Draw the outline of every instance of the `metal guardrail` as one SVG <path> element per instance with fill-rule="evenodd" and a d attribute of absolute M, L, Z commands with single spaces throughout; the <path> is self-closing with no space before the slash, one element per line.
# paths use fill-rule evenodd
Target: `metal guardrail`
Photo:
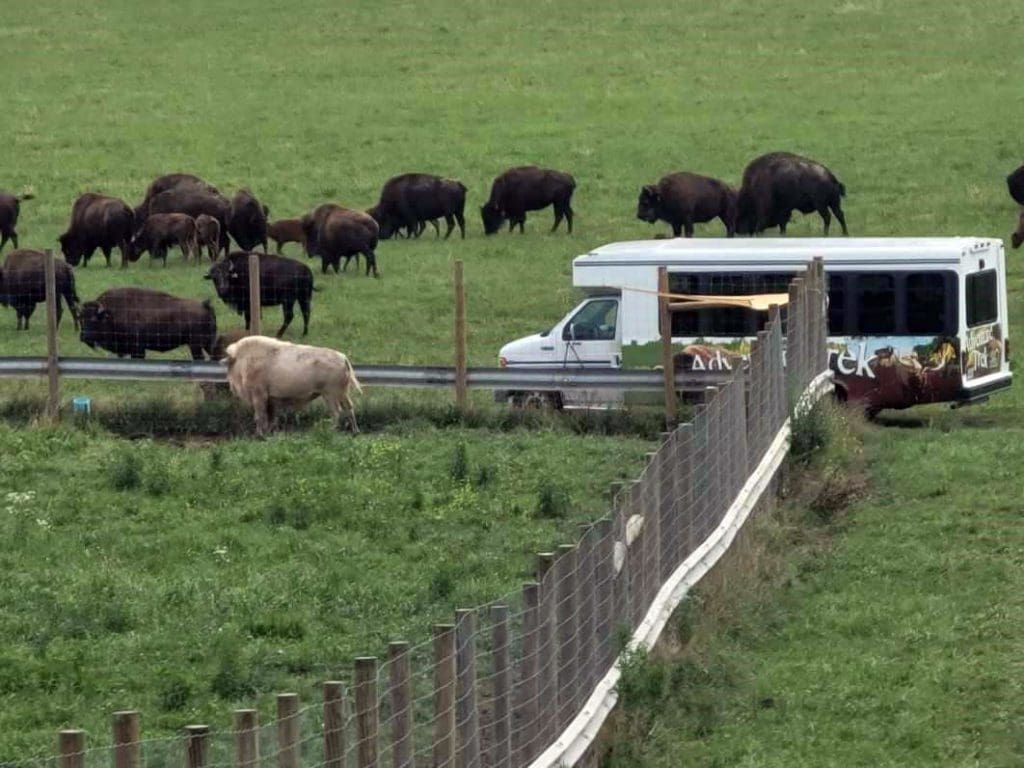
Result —
<path fill-rule="evenodd" d="M 637 391 L 660 391 L 663 387 L 662 373 L 652 370 L 558 368 L 469 368 L 468 373 L 469 388 L 500 390 L 554 390 L 586 388 Z M 226 382 L 225 367 L 218 362 L 210 361 L 61 357 L 58 362 L 59 374 L 64 377 L 118 380 L 181 380 L 218 383 Z M 373 386 L 428 388 L 452 388 L 455 383 L 455 369 L 437 366 L 359 365 L 356 370 L 361 383 Z M 0 357 L 0 378 L 47 376 L 47 358 Z M 702 391 L 705 387 L 723 385 L 732 375 L 727 372 L 689 372 L 685 375 L 677 374 L 677 388 L 683 391 Z"/>

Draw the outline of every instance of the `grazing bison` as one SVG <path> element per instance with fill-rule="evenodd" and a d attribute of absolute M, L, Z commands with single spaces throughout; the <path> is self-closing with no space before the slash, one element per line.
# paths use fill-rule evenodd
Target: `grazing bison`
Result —
<path fill-rule="evenodd" d="M 193 254 L 198 263 L 200 254 L 198 246 L 196 221 L 186 214 L 176 213 L 150 215 L 145 221 L 130 243 L 129 261 L 136 262 L 144 252 L 149 251 L 151 259 L 160 258 L 166 268 L 168 248 L 175 245 L 179 247 L 186 262 Z"/>
<path fill-rule="evenodd" d="M 1024 207 L 1024 164 L 1008 175 L 1006 179 L 1009 193 L 1013 200 Z"/>
<path fill-rule="evenodd" d="M 194 188 L 214 194 L 219 194 L 218 189 L 201 178 L 195 175 L 186 173 L 173 173 L 160 176 L 153 180 L 147 188 L 143 201 L 135 210 L 137 221 L 143 221 L 149 214 L 149 206 L 153 198 L 166 191 L 181 188 Z"/>
<path fill-rule="evenodd" d="M 428 221 L 435 227 L 436 236 L 440 236 L 437 220 L 444 217 L 447 225 L 445 240 L 450 236 L 457 222 L 462 237 L 465 237 L 464 213 L 466 188 L 461 182 L 429 174 L 411 173 L 390 178 L 383 186 L 378 203 L 366 212 L 378 222 L 380 239 L 388 239 L 403 227 L 411 234 L 420 235 Z"/>
<path fill-rule="evenodd" d="M 29 320 L 37 304 L 46 302 L 45 277 L 45 253 L 35 250 L 23 249 L 10 252 L 0 272 L 0 304 L 13 307 L 17 317 L 16 330 L 29 330 Z M 57 300 L 56 309 L 58 327 L 62 316 L 62 296 L 78 329 L 78 300 L 73 269 L 65 262 L 56 259 L 54 263 Z"/>
<path fill-rule="evenodd" d="M 200 360 L 212 351 L 217 334 L 215 313 L 209 300 L 201 301 L 176 297 L 163 292 L 137 287 L 121 287 L 105 291 L 94 301 L 85 302 L 81 307 L 80 320 L 81 327 L 80 340 L 92 348 L 102 348 L 121 357 L 144 358 L 147 350 L 162 352 L 184 345 L 189 347 L 193 359 Z"/>
<path fill-rule="evenodd" d="M 25 193 L 19 196 L 6 192 L 0 192 L 0 252 L 9 239 L 12 242 L 14 249 L 18 249 L 18 236 L 16 230 L 16 226 L 20 211 L 20 202 L 31 199 L 35 196 L 30 193 Z"/>
<path fill-rule="evenodd" d="M 313 287 L 313 274 L 307 266 L 295 260 L 274 255 L 260 254 L 260 295 L 261 307 L 282 305 L 283 323 L 276 335 L 280 338 L 293 320 L 296 301 L 303 316 L 303 336 L 307 335 L 310 316 Z M 233 252 L 225 259 L 212 266 L 205 278 L 213 281 L 218 295 L 228 306 L 244 316 L 246 329 L 250 329 L 249 280 L 249 252 Z"/>
<path fill-rule="evenodd" d="M 298 243 L 305 248 L 305 238 L 302 225 L 302 219 L 298 218 L 291 218 L 289 219 L 280 219 L 268 224 L 267 229 L 268 238 L 275 241 L 276 245 L 276 252 L 280 254 L 284 243 L 294 242 Z"/>
<path fill-rule="evenodd" d="M 200 214 L 195 220 L 198 251 L 196 255 L 201 255 L 202 249 L 206 248 L 211 261 L 216 261 L 219 251 L 221 226 L 217 219 L 207 214 Z"/>
<path fill-rule="evenodd" d="M 227 219 L 228 232 L 242 250 L 252 250 L 258 245 L 262 245 L 263 251 L 267 253 L 267 219 L 268 209 L 264 206 L 247 190 L 243 189 L 238 191 L 231 201 Z"/>
<path fill-rule="evenodd" d="M 122 255 L 122 267 L 126 266 L 130 243 L 134 230 L 134 212 L 123 200 L 95 193 L 85 193 L 76 200 L 73 206 L 68 230 L 60 236 L 59 241 L 66 260 L 73 266 L 77 266 L 81 261 L 85 267 L 97 247 L 101 250 L 109 268 L 112 248 L 119 247 Z"/>
<path fill-rule="evenodd" d="M 276 409 L 300 409 L 319 396 L 323 399 L 334 418 L 336 427 L 340 429 L 343 414 L 347 412 L 349 426 L 354 433 L 359 432 L 351 395 L 362 390 L 351 363 L 343 353 L 327 348 L 296 344 L 262 336 L 250 336 L 231 344 L 227 349 L 226 361 L 228 382 L 232 392 L 253 409 L 257 434 L 262 436 L 270 429 Z"/>
<path fill-rule="evenodd" d="M 319 256 L 322 261 L 322 270 L 325 274 L 331 265 L 338 274 L 341 257 L 345 259 L 345 269 L 351 259 L 361 254 L 367 258 L 366 274 L 373 273 L 374 277 L 380 276 L 377 268 L 375 250 L 378 241 L 379 229 L 378 224 L 369 214 L 332 204 L 323 204 L 302 218 L 302 227 L 305 238 L 307 254 L 311 257 Z"/>
<path fill-rule="evenodd" d="M 1014 249 L 1019 248 L 1024 241 L 1024 210 L 1020 214 L 1016 231 L 1012 234 L 1011 239 L 1012 245 Z"/>
<path fill-rule="evenodd" d="M 229 201 L 221 195 L 197 188 L 185 186 L 165 191 L 155 196 L 149 205 L 149 215 L 161 213 L 183 213 L 196 218 L 205 214 L 217 220 L 220 228 L 219 246 L 227 255 L 230 245 L 227 227 L 230 205 Z"/>
<path fill-rule="evenodd" d="M 717 179 L 686 172 L 665 175 L 657 184 L 644 186 L 640 192 L 636 217 L 651 224 L 661 219 L 670 224 L 675 238 L 684 232 L 687 238 L 694 236 L 694 223 L 704 223 L 719 217 L 725 226 L 727 237 L 733 237 L 737 194 L 729 185 Z"/>
<path fill-rule="evenodd" d="M 756 158 L 745 169 L 737 203 L 736 232 L 740 234 L 757 234 L 776 225 L 784 235 L 793 210 L 803 213 L 818 212 L 824 223 L 824 234 L 828 236 L 832 212 L 839 221 L 844 235 L 848 234 L 845 218 L 841 206 L 841 199 L 846 193 L 845 187 L 825 166 L 810 159 L 786 152 L 775 152 Z"/>
<path fill-rule="evenodd" d="M 540 210 L 550 205 L 554 207 L 555 220 L 551 232 L 555 231 L 562 219 L 566 219 L 568 232 L 572 233 L 573 213 L 570 202 L 575 188 L 575 180 L 571 175 L 558 171 L 532 166 L 522 166 L 509 169 L 494 179 L 488 202 L 480 208 L 485 234 L 490 235 L 498 231 L 505 220 L 509 220 L 509 232 L 518 224 L 522 234 L 527 211 Z"/>

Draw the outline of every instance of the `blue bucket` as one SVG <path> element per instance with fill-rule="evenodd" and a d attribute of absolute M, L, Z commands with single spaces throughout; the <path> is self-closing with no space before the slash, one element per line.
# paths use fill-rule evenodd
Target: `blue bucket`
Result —
<path fill-rule="evenodd" d="M 91 413 L 91 398 L 84 396 L 77 396 L 72 400 L 73 414 L 90 415 Z"/>

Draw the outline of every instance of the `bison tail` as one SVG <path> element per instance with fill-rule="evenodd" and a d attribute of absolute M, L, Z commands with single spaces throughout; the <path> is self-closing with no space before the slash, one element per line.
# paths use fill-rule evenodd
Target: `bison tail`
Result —
<path fill-rule="evenodd" d="M 846 195 L 846 189 L 844 184 L 840 182 L 837 181 L 839 190 L 840 197 L 845 197 Z"/>
<path fill-rule="evenodd" d="M 348 379 L 350 384 L 358 394 L 363 394 L 363 389 L 356 375 L 355 370 L 350 361 L 348 363 Z"/>

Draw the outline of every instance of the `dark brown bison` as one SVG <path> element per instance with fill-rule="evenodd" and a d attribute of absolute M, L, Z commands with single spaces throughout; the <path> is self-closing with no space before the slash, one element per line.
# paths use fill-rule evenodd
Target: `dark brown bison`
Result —
<path fill-rule="evenodd" d="M 183 345 L 188 346 L 193 359 L 199 360 L 212 352 L 217 333 L 215 313 L 209 300 L 202 301 L 180 298 L 163 292 L 137 287 L 120 287 L 105 291 L 94 301 L 85 302 L 81 307 L 80 320 L 81 327 L 80 340 L 92 348 L 102 348 L 121 357 L 144 358 L 147 350 L 165 352 Z"/>
<path fill-rule="evenodd" d="M 201 254 L 203 248 L 206 248 L 211 261 L 216 261 L 219 252 L 221 227 L 217 219 L 207 214 L 200 214 L 195 220 L 198 251 L 197 254 Z"/>
<path fill-rule="evenodd" d="M 174 246 L 178 246 L 186 262 L 193 254 L 198 263 L 199 255 L 196 220 L 186 214 L 176 213 L 154 214 L 148 217 L 133 238 L 129 247 L 129 261 L 136 262 L 144 252 L 149 251 L 152 259 L 161 259 L 166 268 L 168 248 Z"/>
<path fill-rule="evenodd" d="M 637 218 L 652 223 L 662 219 L 671 225 L 675 238 L 685 231 L 686 238 L 694 235 L 694 224 L 707 222 L 719 217 L 725 226 L 727 237 L 733 237 L 737 194 L 729 185 L 717 179 L 686 172 L 665 175 L 657 184 L 644 186 L 640 192 L 637 211 Z"/>
<path fill-rule="evenodd" d="M 1009 193 L 1013 200 L 1024 207 L 1024 165 L 1022 165 L 1007 176 L 1006 180 Z"/>
<path fill-rule="evenodd" d="M 841 199 L 846 193 L 845 186 L 823 165 L 805 157 L 786 152 L 775 152 L 756 158 L 745 169 L 737 203 L 736 232 L 740 234 L 757 234 L 777 225 L 783 235 L 794 209 L 803 213 L 818 212 L 824 223 L 824 234 L 828 236 L 832 212 L 840 223 L 844 235 L 848 234 L 845 218 L 841 206 Z"/>
<path fill-rule="evenodd" d="M 160 176 L 153 180 L 148 186 L 142 203 L 135 209 L 136 218 L 139 223 L 149 215 L 149 206 L 153 198 L 166 191 L 181 188 L 194 188 L 215 194 L 219 194 L 219 190 L 201 178 L 193 174 L 183 173 L 173 173 Z"/>
<path fill-rule="evenodd" d="M 122 267 L 126 266 L 129 244 L 134 233 L 134 212 L 122 199 L 93 193 L 85 193 L 76 200 L 73 206 L 68 230 L 59 239 L 64 258 L 75 267 L 81 262 L 85 267 L 97 247 L 101 250 L 109 267 L 113 247 L 120 248 L 122 256 Z"/>
<path fill-rule="evenodd" d="M 432 223 L 438 236 L 440 235 L 437 220 L 444 217 L 447 225 L 445 240 L 449 237 L 457 222 L 463 239 L 465 235 L 464 211 L 466 194 L 466 188 L 461 182 L 429 174 L 409 173 L 391 178 L 384 184 L 377 204 L 366 212 L 378 222 L 380 239 L 388 239 L 402 228 L 418 236 L 428 222 Z"/>
<path fill-rule="evenodd" d="M 14 249 L 18 249 L 18 236 L 16 230 L 16 226 L 20 211 L 20 202 L 34 198 L 33 193 L 25 193 L 19 196 L 6 192 L 0 192 L 0 252 L 9 239 L 12 243 Z"/>
<path fill-rule="evenodd" d="M 268 209 L 257 200 L 248 190 L 242 189 L 237 192 L 231 201 L 228 216 L 228 233 L 235 241 L 242 250 L 252 250 L 258 245 L 262 245 L 263 251 L 267 252 L 267 221 Z"/>
<path fill-rule="evenodd" d="M 267 225 L 267 232 L 269 239 L 275 240 L 276 246 L 276 252 L 280 254 L 284 243 L 294 242 L 298 243 L 305 248 L 305 237 L 303 231 L 302 222 L 302 218 L 291 218 L 289 219 L 279 219 Z"/>
<path fill-rule="evenodd" d="M 38 304 L 46 301 L 45 278 L 45 253 L 35 250 L 23 249 L 10 252 L 0 272 L 0 304 L 13 307 L 17 318 L 16 330 L 28 330 L 30 318 Z M 73 269 L 66 262 L 55 260 L 55 281 L 57 298 L 56 313 L 58 327 L 62 317 L 62 296 L 78 329 L 78 300 Z"/>
<path fill-rule="evenodd" d="M 227 222 L 230 210 L 230 202 L 221 195 L 193 187 L 186 186 L 164 191 L 153 198 L 149 206 L 149 215 L 161 213 L 183 213 L 196 218 L 204 214 L 216 219 L 220 227 L 219 247 L 227 254 L 231 242 L 228 237 Z"/>
<path fill-rule="evenodd" d="M 373 273 L 374 277 L 379 277 L 375 252 L 378 240 L 379 228 L 376 221 L 367 213 L 331 204 L 323 204 L 302 218 L 307 254 L 311 257 L 319 256 L 322 261 L 322 270 L 325 274 L 331 265 L 338 274 L 341 258 L 345 258 L 345 269 L 350 260 L 361 254 L 367 259 L 366 274 Z"/>
<path fill-rule="evenodd" d="M 311 309 L 311 299 L 313 291 L 313 275 L 310 269 L 300 262 L 284 257 L 259 253 L 260 269 L 260 297 L 261 307 L 282 305 L 283 323 L 276 335 L 280 338 L 289 326 L 294 316 L 294 307 L 297 302 L 303 317 L 303 335 L 307 335 Z M 217 294 L 226 304 L 244 317 L 246 330 L 250 328 L 249 276 L 249 252 L 233 252 L 225 259 L 212 266 L 205 278 L 213 281 Z"/>
<path fill-rule="evenodd" d="M 527 212 L 553 206 L 555 218 L 551 232 L 555 231 L 562 219 L 566 219 L 568 232 L 572 233 L 573 217 L 571 200 L 575 187 L 575 179 L 567 173 L 533 166 L 522 166 L 509 169 L 494 179 L 488 202 L 480 208 L 485 234 L 490 235 L 498 231 L 505 220 L 509 220 L 509 232 L 518 224 L 523 233 Z"/>

